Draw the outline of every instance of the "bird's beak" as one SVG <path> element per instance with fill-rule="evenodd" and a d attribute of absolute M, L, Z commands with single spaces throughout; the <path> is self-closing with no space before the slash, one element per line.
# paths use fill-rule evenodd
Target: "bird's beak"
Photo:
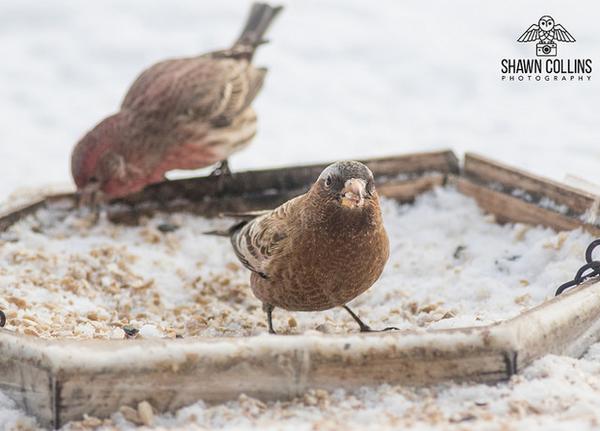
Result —
<path fill-rule="evenodd" d="M 359 208 L 363 206 L 366 194 L 366 182 L 362 179 L 357 179 L 353 178 L 346 181 L 345 185 L 341 193 L 341 205 L 348 208 Z"/>

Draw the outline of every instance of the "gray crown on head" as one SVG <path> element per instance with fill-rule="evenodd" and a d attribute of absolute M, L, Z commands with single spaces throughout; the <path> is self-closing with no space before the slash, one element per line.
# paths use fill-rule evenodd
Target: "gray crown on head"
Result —
<path fill-rule="evenodd" d="M 373 180 L 373 175 L 370 169 L 363 164 L 357 161 L 339 161 L 330 165 L 323 170 L 318 179 L 326 178 L 329 175 L 334 175 L 346 179 L 356 178 L 359 179 L 363 179 L 367 182 Z"/>

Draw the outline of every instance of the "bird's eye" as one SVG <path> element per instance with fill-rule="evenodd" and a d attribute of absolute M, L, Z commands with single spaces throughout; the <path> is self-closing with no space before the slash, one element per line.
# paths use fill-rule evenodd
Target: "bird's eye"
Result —
<path fill-rule="evenodd" d="M 95 183 L 99 181 L 98 180 L 97 177 L 93 176 L 91 177 L 90 177 L 88 181 L 91 183 Z"/>
<path fill-rule="evenodd" d="M 332 180 L 331 176 L 327 176 L 326 181 L 325 179 L 325 184 L 327 187 L 331 186 L 332 182 Z"/>

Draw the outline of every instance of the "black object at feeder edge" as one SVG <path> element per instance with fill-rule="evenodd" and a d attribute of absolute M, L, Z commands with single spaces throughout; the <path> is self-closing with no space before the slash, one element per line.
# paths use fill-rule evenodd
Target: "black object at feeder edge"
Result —
<path fill-rule="evenodd" d="M 585 254 L 586 263 L 576 272 L 574 279 L 561 285 L 557 290 L 555 296 L 559 295 L 569 288 L 574 287 L 582 283 L 589 278 L 600 275 L 600 261 L 593 260 L 593 252 L 596 247 L 600 246 L 600 239 L 597 239 L 589 244 Z"/>
<path fill-rule="evenodd" d="M 139 332 L 140 331 L 136 328 L 129 325 L 125 325 L 127 326 L 123 326 L 122 328 L 128 338 L 132 338 L 136 336 Z"/>
<path fill-rule="evenodd" d="M 6 322 L 6 316 L 4 312 L 0 310 L 0 328 L 5 326 Z"/>

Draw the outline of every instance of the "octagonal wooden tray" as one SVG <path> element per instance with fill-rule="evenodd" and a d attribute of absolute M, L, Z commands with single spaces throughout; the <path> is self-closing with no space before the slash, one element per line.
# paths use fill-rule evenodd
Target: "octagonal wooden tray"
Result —
<path fill-rule="evenodd" d="M 411 330 L 388 333 L 338 335 L 268 335 L 243 338 L 202 338 L 167 340 L 78 341 L 72 340 L 44 340 L 0 330 L 0 389 L 11 396 L 28 413 L 36 416 L 42 425 L 58 427 L 85 414 L 106 417 L 122 406 L 147 400 L 159 411 L 171 411 L 201 399 L 211 403 L 233 399 L 243 393 L 263 399 L 289 398 L 311 388 L 352 388 L 383 383 L 421 385 L 447 380 L 493 382 L 509 378 L 536 359 L 549 353 L 579 356 L 593 343 L 600 339 L 600 284 L 593 279 L 567 293 L 544 303 L 512 319 L 492 325 L 446 330 Z M 433 186 L 451 183 L 460 191 L 475 198 L 483 209 L 496 215 L 498 222 L 520 222 L 544 225 L 561 231 L 582 227 L 598 236 L 600 227 L 594 220 L 598 197 L 468 153 L 461 170 L 454 154 L 445 151 L 385 158 L 365 161 L 374 172 L 381 195 L 407 202 Z M 108 216 L 116 223 L 134 223 L 139 215 L 157 211 L 187 211 L 208 216 L 227 211 L 240 211 L 272 207 L 306 190 L 326 164 L 236 173 L 219 186 L 218 178 L 206 177 L 168 182 L 149 187 L 140 194 L 112 203 Z M 75 196 L 67 194 L 47 197 L 0 215 L 0 231 L 42 207 L 62 201 L 62 205 L 74 205 Z"/>

